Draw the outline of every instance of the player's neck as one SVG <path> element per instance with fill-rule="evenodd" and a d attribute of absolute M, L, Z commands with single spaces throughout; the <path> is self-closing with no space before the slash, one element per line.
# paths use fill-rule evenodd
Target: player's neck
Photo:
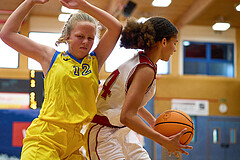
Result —
<path fill-rule="evenodd" d="M 156 64 L 159 59 L 160 53 L 159 48 L 157 47 L 155 47 L 149 50 L 147 50 L 145 51 L 146 57 L 147 55 L 150 60 L 155 64 Z"/>

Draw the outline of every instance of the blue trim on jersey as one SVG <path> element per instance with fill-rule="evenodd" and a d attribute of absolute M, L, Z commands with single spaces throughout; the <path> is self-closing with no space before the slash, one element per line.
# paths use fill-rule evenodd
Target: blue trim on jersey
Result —
<path fill-rule="evenodd" d="M 96 56 L 96 53 L 95 52 L 91 52 L 90 55 L 92 56 Z"/>
<path fill-rule="evenodd" d="M 66 51 L 66 52 L 70 57 L 76 61 L 81 64 L 83 59 L 78 60 L 78 59 L 71 54 L 70 55 L 69 51 Z"/>
<path fill-rule="evenodd" d="M 52 66 L 55 61 L 57 57 L 60 53 L 61 52 L 56 51 L 51 61 L 51 63 L 48 70 L 46 74 L 47 75 Z M 44 76 L 43 75 L 43 77 L 44 77 Z"/>

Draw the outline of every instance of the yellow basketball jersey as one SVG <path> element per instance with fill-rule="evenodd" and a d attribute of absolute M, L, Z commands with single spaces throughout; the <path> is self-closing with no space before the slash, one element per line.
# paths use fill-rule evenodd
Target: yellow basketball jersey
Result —
<path fill-rule="evenodd" d="M 94 52 L 84 58 L 80 60 L 77 59 L 72 55 L 68 52 L 56 52 L 53 57 L 47 74 L 44 81 L 45 96 L 41 111 L 40 112 L 39 119 L 63 123 L 76 123 L 89 122 L 93 117 L 96 113 L 96 102 L 95 102 L 98 91 L 99 79 L 98 68 L 98 64 L 96 56 Z"/>

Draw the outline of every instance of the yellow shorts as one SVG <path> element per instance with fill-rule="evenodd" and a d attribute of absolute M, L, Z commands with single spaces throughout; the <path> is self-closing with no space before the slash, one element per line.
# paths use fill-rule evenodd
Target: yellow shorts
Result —
<path fill-rule="evenodd" d="M 48 122 L 41 120 L 37 118 L 32 123 L 27 129 L 26 136 L 23 141 L 23 146 L 21 156 L 21 160 L 60 160 L 62 159 L 71 160 L 75 159 L 80 160 L 86 160 L 79 150 L 85 143 L 84 136 L 79 132 L 82 128 L 82 124 L 60 124 Z"/>

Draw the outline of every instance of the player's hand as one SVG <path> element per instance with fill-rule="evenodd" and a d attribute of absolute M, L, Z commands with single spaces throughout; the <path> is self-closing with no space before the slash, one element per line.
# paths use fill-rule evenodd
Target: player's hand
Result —
<path fill-rule="evenodd" d="M 79 8 L 81 5 L 82 4 L 87 1 L 83 0 L 59 0 L 60 3 L 64 6 L 70 9 L 79 9 Z"/>
<path fill-rule="evenodd" d="M 172 152 L 176 157 L 179 157 L 178 151 L 179 152 L 187 155 L 190 154 L 182 149 L 193 149 L 193 147 L 191 146 L 179 144 L 181 143 L 179 142 L 182 135 L 185 133 L 186 129 L 183 129 L 182 131 L 172 136 L 168 137 L 169 139 L 169 143 L 165 145 L 167 147 L 164 147 L 168 150 L 168 154 L 170 157 Z"/>
<path fill-rule="evenodd" d="M 38 4 L 43 4 L 49 1 L 50 0 L 32 0 L 33 3 Z"/>

